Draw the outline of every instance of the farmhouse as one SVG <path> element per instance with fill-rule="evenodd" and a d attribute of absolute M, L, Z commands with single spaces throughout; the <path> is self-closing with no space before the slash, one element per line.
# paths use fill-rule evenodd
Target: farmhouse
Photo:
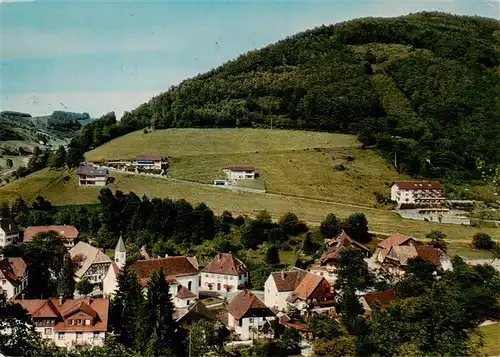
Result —
<path fill-rule="evenodd" d="M 391 303 L 396 299 L 395 289 L 389 289 L 389 290 L 374 292 L 365 294 L 360 296 L 360 302 L 362 305 L 365 312 L 365 316 L 368 317 L 370 316 L 376 303 L 382 309 L 386 308 Z"/>
<path fill-rule="evenodd" d="M 137 168 L 141 168 L 145 170 L 158 170 L 162 169 L 162 160 L 161 156 L 157 155 L 143 155 L 141 156 L 137 156 L 134 163 L 132 164 Z"/>
<path fill-rule="evenodd" d="M 276 315 L 258 298 L 249 290 L 243 290 L 231 301 L 227 307 L 228 315 L 228 327 L 234 331 L 239 336 L 241 340 L 250 340 L 258 337 L 259 331 L 264 325 L 266 322 L 270 322 L 276 319 Z"/>
<path fill-rule="evenodd" d="M 72 248 L 75 244 L 75 242 L 78 236 L 79 232 L 74 226 L 68 225 L 52 225 L 48 226 L 30 226 L 25 230 L 24 235 L 24 242 L 31 242 L 37 234 L 42 233 L 54 232 L 60 235 L 65 241 L 64 243 L 67 248 Z"/>
<path fill-rule="evenodd" d="M 99 249 L 85 242 L 78 242 L 74 247 L 69 250 L 69 253 L 73 261 L 77 265 L 77 269 L 75 273 L 75 280 L 88 279 L 94 286 L 94 291 L 98 293 L 102 292 L 103 286 L 103 280 L 113 261 Z"/>
<path fill-rule="evenodd" d="M 439 250 L 430 246 L 420 245 L 414 246 L 393 246 L 381 265 L 393 274 L 399 276 L 403 275 L 409 260 L 415 258 L 419 257 L 427 260 L 435 266 L 437 271 L 439 272 L 443 270 L 442 264 L 441 262 L 442 252 Z"/>
<path fill-rule="evenodd" d="M 194 323 L 196 323 L 202 320 L 210 321 L 214 322 L 218 319 L 211 310 L 206 307 L 204 303 L 199 300 L 185 308 L 176 309 L 173 316 L 174 320 L 182 327 L 190 326 Z"/>
<path fill-rule="evenodd" d="M 108 328 L 108 318 L 109 300 L 103 299 L 74 299 L 52 298 L 50 299 L 23 299 L 14 301 L 25 308 L 31 318 L 37 332 L 45 339 L 53 343 L 58 347 L 71 348 L 85 346 L 102 346 L 105 341 L 106 332 Z"/>
<path fill-rule="evenodd" d="M 399 204 L 443 204 L 445 201 L 444 190 L 442 184 L 437 181 L 394 181 L 391 186 L 391 200 L 395 201 Z"/>
<path fill-rule="evenodd" d="M 146 260 L 139 260 L 131 265 L 131 269 L 135 271 L 143 288 L 147 288 L 147 283 L 152 272 L 162 270 L 169 284 L 169 290 L 176 308 L 185 308 L 193 303 L 198 299 L 198 293 L 200 280 L 197 259 L 184 256 L 170 256 L 170 257 Z"/>
<path fill-rule="evenodd" d="M 78 178 L 80 186 L 105 186 L 108 180 L 109 173 L 107 169 L 103 168 L 99 168 L 89 165 L 79 166 L 77 173 Z"/>
<path fill-rule="evenodd" d="M 232 166 L 234 167 L 229 167 L 222 170 L 226 174 L 228 181 L 235 181 L 245 179 L 255 179 L 256 170 L 254 167 Z"/>
<path fill-rule="evenodd" d="M 378 263 L 382 263 L 388 254 L 392 247 L 397 246 L 413 246 L 421 244 L 413 238 L 399 233 L 395 233 L 382 241 L 378 243 L 377 248 L 374 254 Z"/>
<path fill-rule="evenodd" d="M 249 278 L 249 274 L 248 270 L 244 264 L 230 253 L 218 253 L 206 266 L 202 271 L 201 282 L 202 289 L 228 292 L 237 290 L 239 285 L 248 283 Z"/>
<path fill-rule="evenodd" d="M 17 297 L 28 285 L 28 272 L 26 263 L 21 257 L 11 257 L 7 258 L 0 255 L 0 295 L 2 294 L 9 300 Z"/>
<path fill-rule="evenodd" d="M 285 310 L 288 305 L 286 300 L 298 285 L 307 273 L 307 271 L 293 267 L 290 271 L 272 272 L 266 281 L 264 287 L 264 301 L 267 306 L 274 308 L 280 311 Z"/>
<path fill-rule="evenodd" d="M 19 241 L 20 231 L 15 225 L 12 219 L 8 218 L 0 218 L 0 247 L 4 247 L 14 242 Z"/>

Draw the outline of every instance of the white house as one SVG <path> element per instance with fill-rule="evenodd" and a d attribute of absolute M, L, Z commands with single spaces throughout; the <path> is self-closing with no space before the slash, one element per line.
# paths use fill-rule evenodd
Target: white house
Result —
<path fill-rule="evenodd" d="M 9 218 L 0 218 L 0 247 L 4 247 L 16 241 L 19 241 L 20 234 L 20 230 L 15 226 L 13 221 Z"/>
<path fill-rule="evenodd" d="M 162 159 L 160 155 L 143 155 L 141 156 L 137 156 L 135 161 L 133 164 L 136 168 L 140 168 L 146 170 L 158 170 L 162 168 Z"/>
<path fill-rule="evenodd" d="M 173 301 L 176 308 L 183 308 L 193 303 L 198 299 L 199 293 L 200 278 L 198 268 L 198 264 L 196 258 L 181 256 L 171 256 L 164 258 L 145 260 L 139 260 L 131 265 L 131 269 L 135 271 L 143 288 L 147 288 L 147 283 L 152 272 L 162 270 L 169 283 L 170 294 L 173 298 Z"/>
<path fill-rule="evenodd" d="M 391 186 L 391 200 L 395 201 L 399 204 L 442 204 L 445 202 L 444 189 L 441 183 L 437 181 L 394 181 Z"/>
<path fill-rule="evenodd" d="M 260 337 L 259 331 L 264 325 L 266 322 L 270 322 L 278 317 L 268 307 L 249 290 L 243 290 L 231 301 L 227 307 L 228 315 L 228 327 L 234 331 L 239 336 L 241 340 L 248 340 Z"/>
<path fill-rule="evenodd" d="M 273 272 L 267 279 L 264 286 L 264 302 L 266 306 L 280 310 L 280 311 L 285 310 L 288 305 L 286 300 L 298 285 L 303 278 L 308 273 L 304 270 L 296 268 L 293 268 L 289 271 Z"/>
<path fill-rule="evenodd" d="M 115 258 L 114 262 L 110 265 L 106 274 L 103 280 L 103 293 L 105 297 L 113 296 L 118 288 L 117 278 L 120 271 L 125 265 L 126 261 L 126 251 L 124 243 L 121 235 L 115 249 Z"/>
<path fill-rule="evenodd" d="M 19 257 L 11 257 L 7 258 L 0 255 L 0 294 L 4 294 L 8 300 L 16 298 L 19 294 L 23 292 L 28 285 L 28 270 L 25 261 Z"/>
<path fill-rule="evenodd" d="M 99 249 L 85 242 L 79 242 L 73 247 L 69 251 L 71 258 L 78 268 L 75 273 L 75 280 L 78 281 L 86 279 L 94 285 L 94 292 L 101 293 L 103 288 L 103 281 L 110 267 L 113 262 L 108 256 Z"/>
<path fill-rule="evenodd" d="M 244 264 L 230 253 L 218 253 L 205 267 L 202 271 L 201 276 L 201 288 L 204 290 L 209 290 L 223 292 L 237 291 L 239 285 L 246 284 L 249 279 L 249 274 L 248 270 Z"/>
<path fill-rule="evenodd" d="M 91 165 L 83 165 L 78 168 L 77 173 L 79 184 L 81 186 L 105 186 L 108 180 L 109 174 L 108 169 L 95 167 Z"/>
<path fill-rule="evenodd" d="M 255 179 L 256 169 L 253 167 L 247 167 L 233 166 L 235 167 L 230 167 L 223 169 L 223 171 L 226 175 L 228 180 L 231 181 L 235 181 L 245 179 Z"/>
<path fill-rule="evenodd" d="M 15 300 L 15 302 L 20 304 L 28 311 L 36 330 L 44 339 L 52 342 L 58 347 L 70 348 L 84 346 L 100 346 L 104 345 L 106 334 L 108 327 L 108 318 L 109 300 L 105 299 L 93 299 L 89 298 L 81 299 L 52 299 L 25 299 Z"/>

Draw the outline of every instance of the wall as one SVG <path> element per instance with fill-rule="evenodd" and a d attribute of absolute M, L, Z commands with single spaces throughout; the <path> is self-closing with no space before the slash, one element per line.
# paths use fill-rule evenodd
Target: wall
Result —
<path fill-rule="evenodd" d="M 19 241 L 19 233 L 10 234 L 6 235 L 4 231 L 0 229 L 0 247 L 4 247 L 14 242 Z"/>
<path fill-rule="evenodd" d="M 103 281 L 103 292 L 104 296 L 114 296 L 118 288 L 117 277 L 112 266 L 111 265 Z"/>
<path fill-rule="evenodd" d="M 280 311 L 287 308 L 288 304 L 285 300 L 291 295 L 291 291 L 278 292 L 274 279 L 270 276 L 265 282 L 264 291 L 264 302 L 266 306 L 270 307 L 277 307 Z"/>
<path fill-rule="evenodd" d="M 189 288 L 189 282 L 191 282 L 191 287 L 190 291 L 194 293 L 194 294 L 198 296 L 199 294 L 199 273 L 195 275 L 182 277 L 177 277 L 176 279 L 179 283 L 187 288 Z M 176 290 L 176 292 L 173 296 L 178 292 Z"/>
<path fill-rule="evenodd" d="M 202 285 L 201 290 L 207 290 L 225 292 L 227 291 L 224 286 L 225 285 L 231 286 L 230 292 L 237 291 L 238 285 L 248 283 L 248 272 L 240 277 L 231 275 L 215 274 L 202 272 L 201 277 Z M 212 284 L 212 289 L 209 288 L 208 284 Z M 220 289 L 218 289 L 218 285 L 220 282 Z"/>

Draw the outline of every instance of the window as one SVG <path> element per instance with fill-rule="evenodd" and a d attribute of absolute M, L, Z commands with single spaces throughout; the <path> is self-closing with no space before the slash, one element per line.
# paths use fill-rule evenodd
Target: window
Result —
<path fill-rule="evenodd" d="M 187 300 L 187 305 L 191 304 L 190 303 L 190 300 Z"/>
<path fill-rule="evenodd" d="M 209 275 L 210 274 L 205 274 L 205 278 L 206 276 L 208 279 Z"/>
<path fill-rule="evenodd" d="M 73 319 L 72 318 L 69 322 L 70 325 L 74 325 L 75 323 Z"/>
<path fill-rule="evenodd" d="M 82 325 L 82 319 L 78 319 L 77 321 L 77 325 Z"/>
<path fill-rule="evenodd" d="M 5 285 L 6 284 L 6 280 L 2 280 L 2 285 Z"/>
<path fill-rule="evenodd" d="M 52 335 L 52 328 L 45 328 L 44 330 L 44 334 L 47 335 Z"/>
<path fill-rule="evenodd" d="M 58 340 L 64 340 L 65 338 L 65 333 L 63 332 L 59 332 L 58 335 Z"/>
<path fill-rule="evenodd" d="M 192 288 L 192 283 L 190 280 L 188 283 L 188 290 L 190 290 L 191 292 Z"/>
<path fill-rule="evenodd" d="M 250 317 L 249 319 L 249 323 L 253 323 L 254 321 L 253 317 Z"/>
<path fill-rule="evenodd" d="M 90 325 L 91 323 L 91 321 L 87 319 L 85 321 L 85 325 Z"/>
<path fill-rule="evenodd" d="M 95 339 L 99 339 L 100 335 L 100 333 L 99 332 L 95 332 L 94 331 L 93 336 L 94 341 Z"/>

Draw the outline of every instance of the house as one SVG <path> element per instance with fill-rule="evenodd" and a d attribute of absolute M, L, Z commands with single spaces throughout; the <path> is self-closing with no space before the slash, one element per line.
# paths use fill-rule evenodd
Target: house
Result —
<path fill-rule="evenodd" d="M 20 231 L 15 225 L 12 219 L 8 218 L 0 218 L 0 248 L 4 247 L 14 242 L 19 241 L 20 237 Z"/>
<path fill-rule="evenodd" d="M 200 279 L 197 260 L 194 258 L 183 256 L 171 256 L 164 258 L 153 259 L 147 260 L 139 260 L 131 265 L 131 269 L 135 271 L 143 288 L 146 288 L 151 273 L 155 271 L 162 270 L 169 284 L 169 290 L 176 308 L 185 308 L 193 303 L 198 299 Z"/>
<path fill-rule="evenodd" d="M 20 154 L 23 155 L 33 155 L 34 153 L 34 149 L 32 147 L 24 146 L 20 146 L 19 149 Z"/>
<path fill-rule="evenodd" d="M 206 307 L 204 303 L 198 300 L 185 308 L 176 309 L 173 316 L 174 319 L 180 326 L 185 327 L 190 326 L 194 323 L 204 320 L 215 322 L 217 318 L 211 310 Z"/>
<path fill-rule="evenodd" d="M 117 278 L 119 274 L 121 269 L 125 266 L 126 262 L 126 251 L 124 241 L 120 235 L 115 251 L 114 262 L 110 265 L 106 274 L 103 280 L 103 293 L 105 297 L 109 297 L 114 296 L 118 288 Z"/>
<path fill-rule="evenodd" d="M 234 331 L 239 336 L 241 340 L 248 340 L 260 337 L 259 336 L 259 330 L 263 327 L 266 322 L 270 322 L 276 319 L 276 315 L 258 298 L 249 290 L 243 290 L 227 305 L 228 317 L 228 327 Z"/>
<path fill-rule="evenodd" d="M 442 204 L 445 202 L 444 189 L 441 183 L 437 181 L 394 181 L 391 186 L 391 200 L 395 201 L 399 204 Z"/>
<path fill-rule="evenodd" d="M 264 286 L 264 301 L 266 306 L 282 311 L 285 310 L 288 305 L 286 300 L 296 288 L 307 273 L 307 271 L 293 267 L 290 271 L 273 272 L 267 279 Z"/>
<path fill-rule="evenodd" d="M 30 226 L 25 230 L 24 235 L 24 242 L 31 242 L 38 233 L 43 233 L 54 232 L 58 234 L 65 239 L 64 245 L 68 248 L 74 247 L 76 239 L 77 239 L 79 232 L 76 227 L 69 225 L 51 225 L 49 226 Z"/>
<path fill-rule="evenodd" d="M 335 302 L 334 295 L 334 287 L 323 277 L 318 276 L 314 274 L 308 273 L 303 278 L 297 286 L 287 298 L 286 300 L 289 305 L 292 305 L 301 312 L 301 314 L 321 313 L 336 309 L 334 307 Z"/>
<path fill-rule="evenodd" d="M 0 254 L 0 294 L 4 294 L 8 300 L 16 298 L 19 294 L 23 292 L 28 285 L 28 271 L 26 262 L 21 257 L 4 257 Z"/>
<path fill-rule="evenodd" d="M 420 257 L 427 260 L 435 266 L 438 273 L 443 270 L 441 262 L 441 258 L 442 254 L 440 250 L 430 246 L 420 245 L 410 245 L 408 246 L 393 246 L 383 261 L 382 266 L 395 275 L 403 275 L 409 260 L 415 258 Z"/>
<path fill-rule="evenodd" d="M 85 165 L 79 167 L 77 171 L 78 180 L 80 186 L 105 186 L 108 180 L 109 174 L 108 170 L 105 168 L 98 168 L 91 165 Z"/>
<path fill-rule="evenodd" d="M 304 314 L 311 312 L 320 312 L 332 309 L 335 302 L 333 295 L 333 287 L 325 278 L 297 268 L 293 268 L 287 272 L 284 271 L 271 273 L 264 285 L 264 300 L 267 306 L 280 311 L 284 311 L 291 305 L 298 309 Z"/>
<path fill-rule="evenodd" d="M 394 289 L 390 289 L 383 291 L 368 293 L 360 296 L 360 302 L 365 312 L 365 316 L 369 317 L 371 314 L 376 303 L 381 309 L 385 309 L 391 303 L 396 300 L 396 295 Z"/>
<path fill-rule="evenodd" d="M 113 261 L 104 253 L 99 249 L 85 242 L 79 242 L 69 250 L 70 257 L 77 266 L 77 269 L 75 273 L 75 280 L 78 281 L 86 279 L 94 285 L 94 293 L 101 293 L 103 289 L 103 281 Z"/>
<path fill-rule="evenodd" d="M 392 247 L 395 246 L 413 246 L 421 244 L 413 238 L 400 233 L 395 233 L 390 236 L 379 243 L 378 242 L 377 248 L 374 254 L 376 260 L 380 263 L 382 263 Z"/>
<path fill-rule="evenodd" d="M 235 181 L 245 179 L 255 179 L 256 171 L 257 170 L 253 167 L 233 166 L 234 167 L 229 167 L 222 170 L 226 174 L 228 181 Z"/>
<path fill-rule="evenodd" d="M 137 169 L 152 170 L 158 170 L 162 169 L 162 160 L 161 156 L 157 155 L 143 155 L 141 156 L 137 156 L 134 163 L 133 164 Z"/>
<path fill-rule="evenodd" d="M 249 279 L 249 272 L 244 264 L 230 253 L 218 253 L 205 267 L 202 271 L 201 278 L 201 287 L 205 290 L 210 290 L 228 292 L 237 290 L 239 286 L 248 283 Z"/>
<path fill-rule="evenodd" d="M 102 346 L 105 341 L 106 333 L 108 329 L 108 318 L 109 300 L 105 299 L 93 299 L 89 298 L 81 299 L 74 299 L 52 298 L 50 299 L 23 299 L 14 301 L 21 305 L 27 310 L 36 330 L 44 339 L 54 343 L 58 347 L 64 347 L 69 348 L 83 346 Z"/>

